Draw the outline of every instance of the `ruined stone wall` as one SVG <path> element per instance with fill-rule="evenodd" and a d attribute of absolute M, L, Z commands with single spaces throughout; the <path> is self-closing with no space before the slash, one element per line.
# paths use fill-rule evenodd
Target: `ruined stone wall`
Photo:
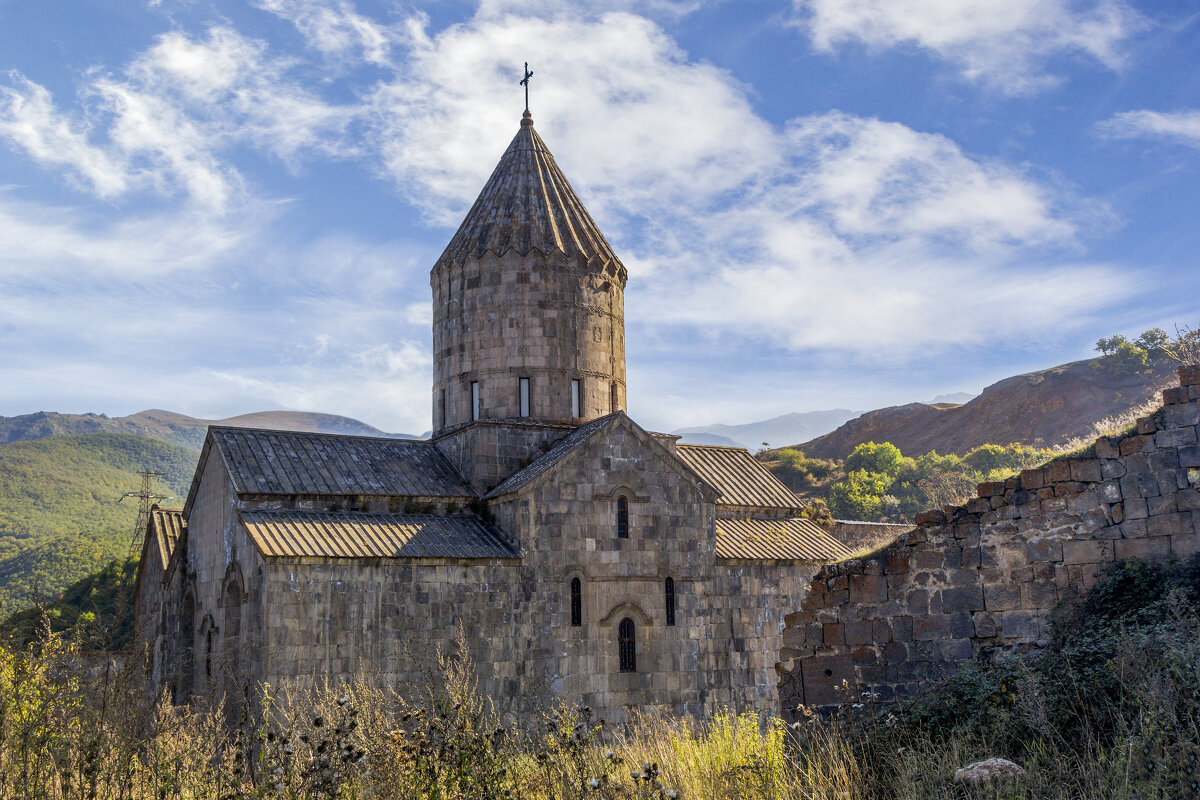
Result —
<path fill-rule="evenodd" d="M 916 529 L 873 554 L 823 568 L 812 581 L 811 592 L 799 610 L 788 616 L 778 670 L 781 703 L 785 711 L 801 703 L 821 707 L 847 701 L 839 687 L 878 692 L 883 700 L 918 692 L 971 658 L 1038 646 L 1046 641 L 1048 615 L 1057 603 L 1085 594 L 1106 564 L 1132 557 L 1156 559 L 1188 555 L 1200 549 L 1200 447 L 1196 440 L 1200 417 L 1200 368 L 1180 369 L 1181 386 L 1164 391 L 1164 406 L 1125 437 L 1099 439 L 1088 451 L 1001 482 L 982 484 L 968 505 L 918 514 Z"/>
<path fill-rule="evenodd" d="M 810 582 L 821 565 L 813 562 L 716 559 L 708 585 L 708 595 L 704 600 L 711 627 L 709 646 L 709 701 L 705 712 L 708 716 L 722 707 L 774 715 L 780 714 L 777 674 L 774 667 L 782 647 L 786 615 L 793 611 L 808 591 Z"/>
<path fill-rule="evenodd" d="M 912 529 L 913 525 L 835 519 L 830 533 L 850 549 L 855 550 L 866 548 L 875 549 L 885 545 L 900 535 Z"/>

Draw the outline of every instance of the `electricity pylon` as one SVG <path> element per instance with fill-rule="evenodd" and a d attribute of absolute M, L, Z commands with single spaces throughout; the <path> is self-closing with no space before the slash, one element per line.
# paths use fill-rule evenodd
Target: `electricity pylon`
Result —
<path fill-rule="evenodd" d="M 152 491 L 152 482 L 155 477 L 163 477 L 165 473 L 146 471 L 140 471 L 141 485 L 139 492 L 126 492 L 118 502 L 128 498 L 139 498 L 138 514 L 129 548 L 128 556 L 133 557 L 138 553 L 142 535 L 143 536 L 149 521 L 151 509 L 154 501 L 168 498 L 168 496 L 157 494 Z"/>

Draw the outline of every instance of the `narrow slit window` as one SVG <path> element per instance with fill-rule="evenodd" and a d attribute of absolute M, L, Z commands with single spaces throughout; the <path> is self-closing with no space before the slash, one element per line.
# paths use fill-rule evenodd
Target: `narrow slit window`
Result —
<path fill-rule="evenodd" d="M 475 381 L 470 382 L 471 400 L 471 417 L 472 421 L 480 419 L 480 396 L 479 383 Z"/>
<path fill-rule="evenodd" d="M 439 393 L 438 402 L 438 419 L 437 421 L 439 429 L 446 427 L 447 421 L 446 398 L 446 390 L 443 386 Z"/>
<path fill-rule="evenodd" d="M 675 584 L 671 577 L 665 578 L 665 606 L 666 626 L 675 626 Z"/>
<path fill-rule="evenodd" d="M 619 410 L 619 397 L 617 384 L 615 381 L 611 383 L 610 390 L 610 411 L 615 412 Z"/>
<path fill-rule="evenodd" d="M 580 579 L 576 577 L 571 580 L 571 596 L 570 600 L 571 606 L 571 626 L 581 626 L 582 622 L 582 608 L 581 585 Z"/>
<path fill-rule="evenodd" d="M 530 417 L 530 378 L 523 377 L 519 379 L 519 417 Z"/>
<path fill-rule="evenodd" d="M 572 378 L 570 386 L 571 396 L 571 418 L 577 418 L 581 417 L 581 380 Z"/>
<path fill-rule="evenodd" d="M 625 617 L 619 624 L 619 653 L 620 671 L 623 673 L 636 671 L 636 656 L 635 627 L 631 618 Z"/>
<path fill-rule="evenodd" d="M 617 497 L 617 538 L 629 538 L 629 525 L 628 502 L 627 498 L 623 496 Z"/>

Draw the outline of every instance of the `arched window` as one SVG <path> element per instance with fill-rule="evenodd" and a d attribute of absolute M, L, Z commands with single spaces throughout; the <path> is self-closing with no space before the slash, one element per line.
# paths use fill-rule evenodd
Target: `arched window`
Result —
<path fill-rule="evenodd" d="M 571 580 L 571 596 L 570 600 L 571 606 L 571 626 L 580 626 L 582 623 L 582 608 L 581 585 L 581 580 L 577 577 Z"/>
<path fill-rule="evenodd" d="M 635 634 L 635 628 L 632 619 L 625 617 L 619 624 L 619 656 L 621 672 L 636 672 Z"/>
<path fill-rule="evenodd" d="M 628 504 L 627 498 L 621 495 L 617 499 L 617 538 L 629 538 L 629 527 Z"/>
<path fill-rule="evenodd" d="M 675 626 L 675 587 L 673 579 L 670 577 L 665 578 L 665 600 L 666 626 Z"/>

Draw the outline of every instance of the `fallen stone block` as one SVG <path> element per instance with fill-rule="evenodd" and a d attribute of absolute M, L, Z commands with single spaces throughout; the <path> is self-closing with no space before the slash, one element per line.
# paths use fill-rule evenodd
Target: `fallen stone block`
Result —
<path fill-rule="evenodd" d="M 981 786 L 995 781 L 1010 780 L 1026 775 L 1025 770 L 1013 762 L 1000 758 L 991 758 L 984 761 L 972 763 L 955 771 L 955 783 L 960 783 L 971 786 Z"/>

